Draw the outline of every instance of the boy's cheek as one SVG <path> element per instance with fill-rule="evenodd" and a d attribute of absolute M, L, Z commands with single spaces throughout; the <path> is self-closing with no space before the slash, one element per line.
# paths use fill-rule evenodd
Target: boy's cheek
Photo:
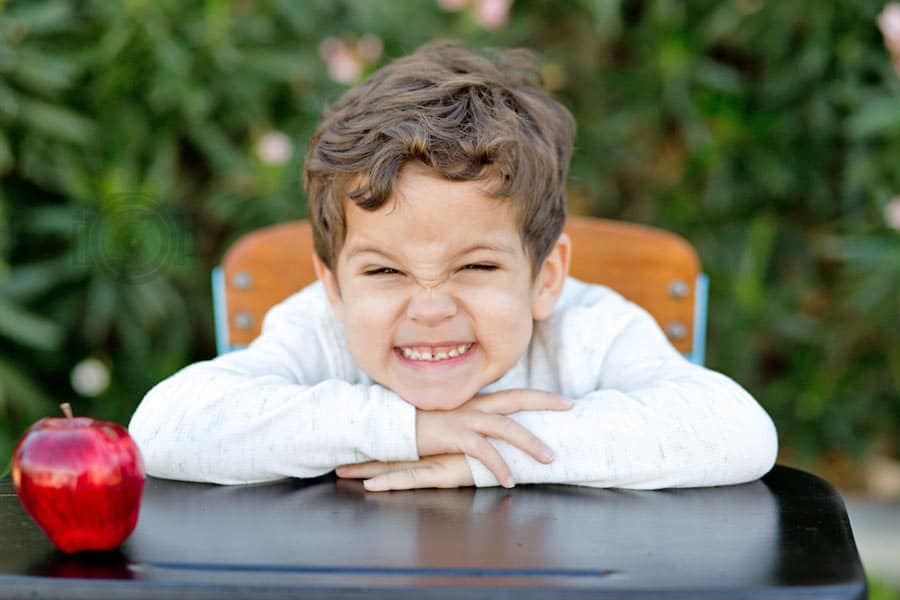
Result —
<path fill-rule="evenodd" d="M 518 290 L 509 290 L 501 288 L 486 288 L 475 293 L 467 295 L 463 304 L 467 313 L 473 315 L 482 327 L 492 325 L 505 327 L 516 326 L 526 326 L 531 320 L 531 309 L 530 298 Z"/>
<path fill-rule="evenodd" d="M 369 336 L 374 335 L 378 332 L 383 332 L 392 322 L 391 316 L 395 312 L 387 303 L 380 301 L 374 296 L 358 298 L 349 298 L 342 303 L 341 309 L 344 316 L 345 325 L 364 329 L 361 334 Z"/>

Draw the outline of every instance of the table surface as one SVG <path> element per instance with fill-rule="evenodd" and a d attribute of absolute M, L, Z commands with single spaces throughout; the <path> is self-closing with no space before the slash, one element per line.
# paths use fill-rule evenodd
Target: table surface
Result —
<path fill-rule="evenodd" d="M 365 491 L 359 481 L 337 479 L 333 476 L 249 486 L 219 486 L 152 479 L 147 480 L 137 529 L 117 552 L 67 555 L 56 551 L 20 506 L 9 479 L 0 481 L 0 597 L 63 598 L 293 598 L 459 598 L 567 598 L 648 597 L 685 598 L 784 597 L 861 598 L 866 596 L 865 580 L 842 499 L 826 482 L 803 471 L 777 466 L 762 480 L 739 486 L 656 491 L 615 490 L 565 485 L 520 485 L 510 490 L 502 488 L 429 489 L 374 493 Z"/>

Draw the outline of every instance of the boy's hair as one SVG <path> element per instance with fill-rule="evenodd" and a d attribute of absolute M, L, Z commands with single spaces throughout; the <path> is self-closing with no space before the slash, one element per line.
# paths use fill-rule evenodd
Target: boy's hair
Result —
<path fill-rule="evenodd" d="M 304 186 L 308 196 L 315 251 L 329 269 L 335 270 L 337 257 L 345 239 L 344 199 L 349 198 L 364 210 L 378 210 L 388 200 L 401 168 L 410 161 L 420 161 L 447 179 L 456 181 L 485 180 L 489 194 L 513 200 L 520 232 L 534 275 L 554 245 L 564 226 L 566 207 L 566 181 L 576 125 L 569 111 L 541 88 L 541 78 L 533 55 L 525 49 L 506 50 L 489 60 L 455 43 L 434 41 L 378 70 L 360 85 L 350 90 L 327 110 L 311 141 L 304 168 Z"/>

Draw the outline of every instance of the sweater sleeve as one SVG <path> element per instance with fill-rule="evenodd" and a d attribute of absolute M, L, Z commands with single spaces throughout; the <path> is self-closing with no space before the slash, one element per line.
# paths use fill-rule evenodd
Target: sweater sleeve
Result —
<path fill-rule="evenodd" d="M 548 346 L 549 361 L 563 383 L 556 390 L 573 399 L 576 405 L 568 411 L 524 411 L 510 415 L 554 449 L 555 461 L 545 466 L 502 440 L 491 440 L 507 462 L 517 483 L 561 483 L 600 487 L 651 489 L 739 484 L 762 477 L 774 464 L 777 451 L 777 434 L 771 418 L 745 389 L 724 375 L 687 361 L 674 349 L 650 314 L 610 291 L 611 296 L 587 308 L 577 309 L 582 314 L 557 324 L 558 334 Z M 468 458 L 476 486 L 498 485 L 493 475 L 478 460 Z"/>
<path fill-rule="evenodd" d="M 360 377 L 340 339 L 340 331 L 316 283 L 268 311 L 259 337 L 246 348 L 188 366 L 153 387 L 145 396 L 130 421 L 129 430 L 142 452 L 147 473 L 154 477 L 227 484 L 252 483 L 291 477 L 316 477 L 340 465 L 368 461 L 417 460 L 414 407 L 389 390 Z"/>

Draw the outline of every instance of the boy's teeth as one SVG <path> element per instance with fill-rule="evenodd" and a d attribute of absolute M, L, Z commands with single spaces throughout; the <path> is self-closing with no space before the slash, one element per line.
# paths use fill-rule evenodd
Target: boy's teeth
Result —
<path fill-rule="evenodd" d="M 414 360 L 435 361 L 445 360 L 449 358 L 454 358 L 463 354 L 471 347 L 471 344 L 462 344 L 455 347 L 438 349 L 424 348 L 415 348 L 407 347 L 401 348 L 402 354 L 408 359 Z"/>

